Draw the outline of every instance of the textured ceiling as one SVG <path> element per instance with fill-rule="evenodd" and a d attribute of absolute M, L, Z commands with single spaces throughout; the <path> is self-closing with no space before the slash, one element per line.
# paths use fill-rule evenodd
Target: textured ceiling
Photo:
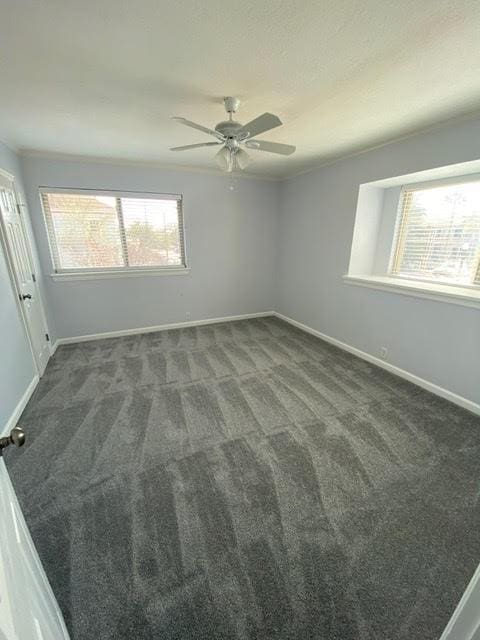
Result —
<path fill-rule="evenodd" d="M 174 154 L 168 147 L 208 140 L 208 136 L 170 121 L 170 116 L 177 114 L 211 127 L 224 118 L 222 95 L 237 95 L 243 100 L 237 119 L 243 123 L 267 110 L 279 115 L 285 125 L 262 138 L 297 145 L 297 154 L 288 158 L 252 151 L 256 161 L 248 170 L 259 175 L 284 176 L 427 127 L 439 121 L 480 110 L 480 2 L 476 0 L 362 0 L 178 0 L 171 2 L 156 0 L 23 0 L 3 3 L 0 25 L 0 139 L 18 149 L 154 162 L 213 169 L 213 152 L 209 148 Z"/>

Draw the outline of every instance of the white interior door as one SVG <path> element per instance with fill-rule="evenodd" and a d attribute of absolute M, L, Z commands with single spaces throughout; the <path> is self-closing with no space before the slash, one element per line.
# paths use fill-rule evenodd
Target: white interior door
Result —
<path fill-rule="evenodd" d="M 20 210 L 12 180 L 1 172 L 0 177 L 0 212 L 4 238 L 10 266 L 13 272 L 15 289 L 21 305 L 21 312 L 25 321 L 30 342 L 40 376 L 43 374 L 50 355 L 46 322 L 33 266 L 31 245 Z"/>
<path fill-rule="evenodd" d="M 34 547 L 12 486 L 2 457 L 0 456 L 0 627 L 0 640 L 69 640 L 69 636 L 59 608 Z"/>

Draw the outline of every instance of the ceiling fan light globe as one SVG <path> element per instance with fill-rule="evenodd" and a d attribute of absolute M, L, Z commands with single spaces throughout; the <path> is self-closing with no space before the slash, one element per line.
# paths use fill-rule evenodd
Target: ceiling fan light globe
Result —
<path fill-rule="evenodd" d="M 218 166 L 224 171 L 231 171 L 231 164 L 232 166 L 231 157 L 231 153 L 228 148 L 224 146 L 215 156 L 215 160 Z"/>
<path fill-rule="evenodd" d="M 251 162 L 251 158 L 244 150 L 240 149 L 238 149 L 235 154 L 235 163 L 237 167 L 241 170 L 245 169 L 250 163 Z"/>

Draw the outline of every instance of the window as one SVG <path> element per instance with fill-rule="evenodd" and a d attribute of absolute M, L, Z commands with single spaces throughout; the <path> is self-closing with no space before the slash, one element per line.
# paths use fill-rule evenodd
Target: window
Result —
<path fill-rule="evenodd" d="M 96 191 L 79 191 L 44 189 L 41 193 L 43 207 L 55 272 L 62 273 L 125 271 L 148 269 L 166 270 L 185 267 L 182 203 L 182 197 L 177 195 L 143 194 Z"/>
<path fill-rule="evenodd" d="M 460 183 L 414 187 L 404 187 L 402 195 L 390 271 L 390 275 L 403 278 L 464 286 L 480 287 L 480 180 Z"/>

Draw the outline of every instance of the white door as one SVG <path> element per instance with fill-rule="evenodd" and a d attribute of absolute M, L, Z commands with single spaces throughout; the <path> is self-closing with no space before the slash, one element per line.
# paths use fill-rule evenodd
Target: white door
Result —
<path fill-rule="evenodd" d="M 3 460 L 0 455 L 0 636 L 0 640 L 70 640 L 59 608 L 34 547 L 18 503 Z"/>
<path fill-rule="evenodd" d="M 32 252 L 29 239 L 17 199 L 12 178 L 0 171 L 0 215 L 9 262 L 14 278 L 14 286 L 21 305 L 21 312 L 25 322 L 31 346 L 40 376 L 43 374 L 50 355 L 50 350 L 45 317 L 33 267 Z"/>

